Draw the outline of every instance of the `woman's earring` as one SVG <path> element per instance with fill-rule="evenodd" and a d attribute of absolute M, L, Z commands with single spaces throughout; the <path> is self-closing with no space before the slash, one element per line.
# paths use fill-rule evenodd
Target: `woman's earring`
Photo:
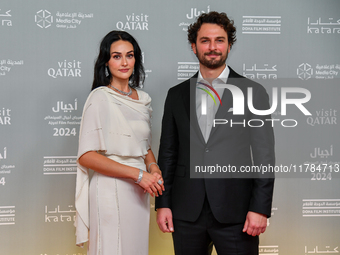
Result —
<path fill-rule="evenodd" d="M 109 76 L 108 67 L 106 65 L 105 70 L 105 76 L 108 77 Z"/>

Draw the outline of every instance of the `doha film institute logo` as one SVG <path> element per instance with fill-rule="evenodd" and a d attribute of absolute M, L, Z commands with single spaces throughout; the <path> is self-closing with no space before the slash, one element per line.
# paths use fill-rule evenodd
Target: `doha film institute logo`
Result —
<path fill-rule="evenodd" d="M 302 80 L 307 80 L 311 78 L 313 74 L 313 70 L 311 66 L 307 63 L 303 63 L 300 65 L 299 66 L 297 70 L 297 73 L 298 77 Z"/>
<path fill-rule="evenodd" d="M 45 10 L 41 10 L 37 12 L 35 16 L 35 21 L 38 27 L 39 26 L 41 28 L 47 28 L 51 26 L 53 22 L 53 17 L 49 11 Z"/>

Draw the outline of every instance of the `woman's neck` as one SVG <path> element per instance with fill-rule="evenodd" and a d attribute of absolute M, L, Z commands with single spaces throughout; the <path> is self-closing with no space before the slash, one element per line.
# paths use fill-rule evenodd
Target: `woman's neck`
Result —
<path fill-rule="evenodd" d="M 129 90 L 129 83 L 128 85 L 129 80 L 123 79 L 125 80 L 117 79 L 113 77 L 110 83 L 110 85 L 120 90 L 125 92 L 129 92 L 130 88 Z"/>

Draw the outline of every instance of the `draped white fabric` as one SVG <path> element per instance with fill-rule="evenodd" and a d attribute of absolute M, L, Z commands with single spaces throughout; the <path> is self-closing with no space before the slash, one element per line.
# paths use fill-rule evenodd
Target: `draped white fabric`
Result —
<path fill-rule="evenodd" d="M 152 111 L 151 104 L 151 99 L 148 94 L 137 89 L 139 100 L 135 100 L 120 94 L 106 87 L 99 87 L 91 92 L 84 106 L 83 115 L 80 131 L 78 155 L 78 159 L 85 153 L 89 151 L 97 151 L 105 155 L 111 155 L 137 157 L 144 157 L 151 145 L 151 127 L 150 120 Z M 81 245 L 88 240 L 89 218 L 88 193 L 89 195 L 89 170 L 78 163 L 77 173 L 76 196 L 76 223 L 75 221 L 77 240 L 77 245 Z"/>

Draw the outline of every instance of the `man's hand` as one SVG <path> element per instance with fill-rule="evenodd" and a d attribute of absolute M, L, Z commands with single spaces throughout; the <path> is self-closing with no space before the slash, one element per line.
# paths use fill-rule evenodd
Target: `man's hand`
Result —
<path fill-rule="evenodd" d="M 157 211 L 157 223 L 161 231 L 164 233 L 169 232 L 167 233 L 174 232 L 172 217 L 172 212 L 170 208 L 158 208 Z"/>
<path fill-rule="evenodd" d="M 245 232 L 250 235 L 255 236 L 260 235 L 260 234 L 265 232 L 267 224 L 267 216 L 263 214 L 258 213 L 249 211 L 246 217 L 246 220 L 244 225 L 243 232 Z"/>

